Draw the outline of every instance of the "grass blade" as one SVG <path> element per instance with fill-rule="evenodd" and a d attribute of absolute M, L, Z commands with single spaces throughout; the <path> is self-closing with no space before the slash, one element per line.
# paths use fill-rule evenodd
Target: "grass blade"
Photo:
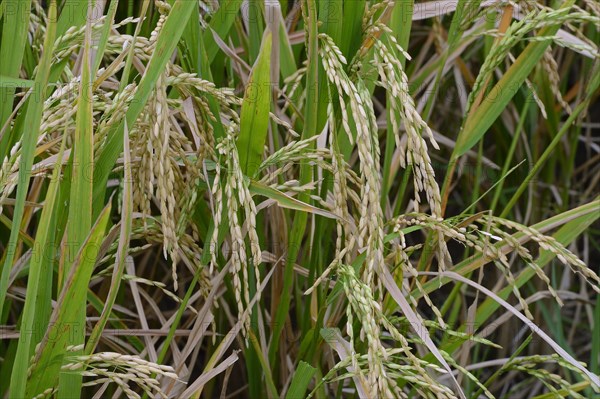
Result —
<path fill-rule="evenodd" d="M 558 133 L 553 138 L 551 142 L 544 151 L 526 177 L 522 182 L 502 212 L 500 217 L 505 217 L 515 204 L 521 195 L 552 153 L 581 113 L 588 108 L 591 99 L 596 90 L 600 85 L 600 64 L 596 63 L 592 76 L 592 80 L 589 84 L 587 88 L 586 98 L 579 104 L 564 123 Z"/>
<path fill-rule="evenodd" d="M 219 47 L 213 38 L 212 31 L 216 32 L 217 35 L 222 38 L 226 37 L 233 24 L 242 4 L 243 0 L 226 0 L 220 4 L 219 8 L 212 18 L 208 28 L 204 31 L 202 40 L 205 47 L 208 62 L 212 63 L 219 50 Z"/>
<path fill-rule="evenodd" d="M 12 227 L 0 278 L 0 321 L 3 312 L 9 275 L 17 248 L 17 243 L 24 210 L 24 204 L 28 190 L 34 153 L 42 117 L 43 101 L 36 101 L 32 99 L 46 97 L 48 79 L 52 58 L 52 47 L 56 34 L 56 2 L 52 1 L 50 5 L 49 18 L 49 24 L 44 43 L 44 51 L 34 83 L 33 92 L 27 103 L 27 109 L 24 123 L 21 165 L 19 172 L 16 203 L 12 221 L 14 228 Z"/>
<path fill-rule="evenodd" d="M 72 266 L 69 261 L 79 249 L 89 234 L 92 222 L 93 165 L 94 167 L 93 140 L 93 105 L 91 51 L 91 29 L 92 16 L 90 7 L 88 12 L 81 67 L 81 80 L 76 118 L 75 134 L 72 152 L 72 181 L 67 222 L 65 255 L 67 259 L 63 277 L 68 275 Z M 58 397 L 63 398 L 77 396 L 81 389 L 82 379 L 80 375 L 67 373 L 60 376 Z M 81 329 L 78 332 L 79 336 L 75 336 L 72 345 L 80 345 L 84 343 L 85 337 L 85 330 Z M 85 326 L 85 308 L 81 308 L 79 312 L 77 323 Z M 60 281 L 59 288 L 63 285 L 65 281 Z M 74 355 L 82 353 L 78 351 Z"/>
<path fill-rule="evenodd" d="M 306 227 L 307 216 L 306 212 L 296 212 L 289 238 L 288 252 L 285 266 L 283 287 L 272 327 L 272 333 L 269 351 L 269 362 L 273 364 L 279 348 L 279 341 L 289 310 L 293 280 L 293 266 L 300 250 L 300 245 Z M 302 4 L 308 9 L 304 11 L 308 18 L 308 58 L 307 87 L 318 88 L 318 75 L 317 12 L 317 5 L 315 1 L 310 0 Z M 302 139 L 308 139 L 317 133 L 317 114 L 318 94 L 316 90 L 308 90 L 305 103 L 306 115 L 304 129 L 302 133 Z M 312 168 L 304 162 L 300 170 L 300 185 L 308 183 L 312 180 Z M 298 200 L 302 202 L 308 202 L 310 196 L 306 193 L 300 193 Z"/>
<path fill-rule="evenodd" d="M 253 177 L 261 164 L 268 127 L 271 98 L 271 87 L 270 70 L 272 38 L 272 34 L 268 29 L 264 35 L 260 52 L 251 74 L 244 96 L 240 119 L 240 131 L 236 145 L 238 149 L 241 169 L 246 176 Z"/>
<path fill-rule="evenodd" d="M 315 374 L 317 369 L 313 367 L 304 361 L 300 361 L 300 362 L 295 372 L 289 388 L 286 394 L 285 399 L 300 399 L 305 398 L 307 389 L 310 382 Z"/>
<path fill-rule="evenodd" d="M 479 107 L 474 108 L 474 112 L 468 115 L 464 125 L 456 140 L 456 145 L 452 157 L 451 162 L 467 152 L 482 138 L 516 93 L 518 88 L 524 83 L 550 44 L 552 40 L 543 40 L 530 43 L 481 103 Z M 551 37 L 559 30 L 560 24 L 542 29 L 537 36 Z M 575 0 L 566 0 L 560 8 L 569 8 Z"/>
<path fill-rule="evenodd" d="M 102 333 L 110 316 L 118 294 L 125 267 L 125 263 L 129 248 L 129 243 L 132 226 L 132 209 L 133 205 L 132 194 L 132 186 L 133 180 L 131 168 L 131 159 L 129 141 L 129 132 L 126 124 L 124 139 L 124 188 L 121 221 L 116 259 L 110 285 L 110 289 L 99 319 L 94 328 L 86 344 L 85 353 L 89 354 L 93 353 L 94 349 L 99 342 Z"/>
<path fill-rule="evenodd" d="M 303 212 L 311 213 L 332 219 L 338 219 L 338 216 L 330 212 L 300 201 L 278 190 L 255 181 L 251 181 L 249 188 L 251 193 L 263 196 L 276 201 L 279 206 L 284 208 L 291 209 Z"/>
<path fill-rule="evenodd" d="M 33 349 L 37 343 L 37 339 L 43 332 L 38 330 L 47 328 L 41 324 L 44 319 L 39 308 L 45 304 L 38 302 L 41 286 L 44 282 L 52 279 L 52 270 L 49 264 L 50 259 L 46 258 L 44 253 L 47 246 L 52 244 L 49 240 L 51 224 L 60 181 L 59 176 L 61 165 L 57 164 L 54 169 L 46 197 L 45 204 L 41 215 L 30 265 L 27 287 L 27 292 L 20 329 L 23 333 L 19 337 L 19 341 L 11 378 L 11 396 L 17 398 L 24 397 L 27 378 L 27 370 Z M 58 155 L 61 160 L 65 145 L 64 138 Z"/>
<path fill-rule="evenodd" d="M 26 397 L 34 397 L 47 389 L 55 387 L 58 382 L 59 375 L 66 353 L 67 346 L 80 343 L 77 337 L 84 332 L 85 325 L 80 322 L 80 314 L 85 308 L 88 285 L 96 262 L 96 258 L 102 241 L 109 218 L 111 208 L 109 203 L 103 210 L 82 246 L 77 254 L 69 275 L 63 288 L 50 321 L 49 326 L 31 365 L 31 374 L 26 387 Z"/>
<path fill-rule="evenodd" d="M 30 80 L 10 77 L 8 76 L 0 75 L 0 88 L 17 88 L 15 87 L 24 88 L 30 88 L 34 86 L 34 82 Z"/>
<path fill-rule="evenodd" d="M 24 52 L 27 41 L 28 26 L 29 22 L 31 5 L 31 0 L 6 0 L 2 2 L 4 13 L 1 36 L 1 42 L 5 44 L 0 47 L 0 59 L 3 60 L 0 64 L 0 74 L 2 83 L 0 86 L 0 118 L 0 127 L 4 126 L 12 112 L 13 99 L 16 87 L 22 87 L 5 80 L 12 79 L 18 79 Z M 9 146 L 10 135 L 5 135 L 0 141 L 0 159 L 4 159 L 7 154 Z M 5 86 L 5 82 L 10 84 Z"/>

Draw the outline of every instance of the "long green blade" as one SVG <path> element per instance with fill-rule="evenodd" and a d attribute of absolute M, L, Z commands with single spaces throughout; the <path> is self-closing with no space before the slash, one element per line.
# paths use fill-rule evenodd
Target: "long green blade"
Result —
<path fill-rule="evenodd" d="M 41 289 L 42 285 L 52 278 L 52 269 L 45 263 L 50 263 L 45 254 L 46 246 L 53 245 L 49 240 L 51 225 L 60 178 L 61 165 L 57 164 L 54 169 L 41 215 L 30 265 L 25 302 L 21 324 L 17 352 L 11 378 L 11 396 L 17 398 L 24 397 L 27 378 L 27 370 L 33 348 L 44 332 L 39 330 L 47 327 L 40 324 L 44 319 L 41 308 L 46 305 L 39 302 Z M 59 154 L 61 160 L 65 144 L 64 138 Z"/>
<path fill-rule="evenodd" d="M 0 277 L 0 316 L 2 315 L 7 289 L 9 273 L 12 267 L 17 247 L 19 228 L 23 219 L 24 207 L 31 175 L 31 169 L 42 116 L 44 102 L 38 99 L 45 99 L 50 68 L 52 60 L 52 47 L 56 34 L 56 2 L 52 0 L 49 11 L 49 22 L 44 43 L 44 51 L 34 83 L 32 96 L 28 100 L 23 132 L 21 164 L 19 170 L 19 184 L 17 190 L 16 202 L 12 221 L 13 227 L 11 231 L 6 254 Z"/>
<path fill-rule="evenodd" d="M 488 94 L 474 112 L 469 115 L 457 139 L 451 162 L 467 152 L 482 138 L 491 126 L 504 110 L 513 97 L 537 64 L 552 41 L 548 39 L 530 43 Z M 560 24 L 543 28 L 537 36 L 552 37 L 559 30 Z M 575 0 L 568 0 L 563 4 L 563 8 L 570 7 Z"/>
<path fill-rule="evenodd" d="M 243 173 L 249 177 L 253 177 L 261 164 L 268 128 L 271 93 L 270 64 L 271 58 L 272 34 L 269 30 L 264 35 L 260 52 L 251 74 L 244 96 L 240 119 L 240 133 L 236 144 L 239 154 L 240 165 Z"/>
<path fill-rule="evenodd" d="M 97 256 L 108 222 L 111 208 L 110 204 L 105 207 L 76 256 L 73 266 L 60 295 L 50 321 L 49 326 L 31 365 L 31 373 L 27 384 L 25 397 L 34 397 L 47 389 L 55 387 L 58 382 L 59 374 L 66 354 L 66 350 L 69 345 L 76 345 L 80 343 L 79 336 L 85 332 L 85 324 L 81 324 L 80 313 L 85 310 L 88 286 L 96 261 Z M 71 395 L 80 393 L 71 391 Z"/>
<path fill-rule="evenodd" d="M 0 47 L 0 68 L 0 99 L 0 129 L 12 114 L 13 99 L 16 87 L 26 87 L 16 84 L 8 79 L 18 79 L 26 43 L 30 16 L 31 4 L 31 0 L 6 0 L 1 3 L 4 10 L 4 15 L 0 40 L 2 44 Z M 4 159 L 7 153 L 10 142 L 10 134 L 5 134 L 0 141 L 0 159 Z"/>

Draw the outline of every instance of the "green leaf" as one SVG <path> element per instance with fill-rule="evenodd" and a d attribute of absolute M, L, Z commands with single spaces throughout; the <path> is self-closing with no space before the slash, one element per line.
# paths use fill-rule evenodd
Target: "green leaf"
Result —
<path fill-rule="evenodd" d="M 534 41 L 529 44 L 476 109 L 468 115 L 464 125 L 457 139 L 451 162 L 467 152 L 482 138 L 495 121 L 506 108 L 508 104 L 537 64 L 552 41 L 549 39 L 541 41 Z M 544 37 L 552 37 L 560 29 L 560 23 L 540 30 L 537 36 Z M 567 0 L 562 7 L 569 7 L 573 4 L 574 0 Z"/>
<path fill-rule="evenodd" d="M 288 399 L 301 399 L 306 397 L 306 391 L 310 382 L 315 374 L 317 369 L 313 367 L 304 361 L 300 361 L 300 362 L 295 372 L 285 398 Z"/>
<path fill-rule="evenodd" d="M 26 389 L 26 397 L 34 397 L 49 388 L 55 387 L 58 381 L 60 371 L 66 352 L 67 346 L 79 343 L 76 337 L 85 330 L 85 324 L 81 324 L 79 316 L 81 311 L 85 309 L 88 286 L 96 261 L 98 253 L 110 215 L 111 208 L 109 203 L 103 210 L 83 245 L 77 254 L 69 275 L 60 295 L 50 321 L 49 326 L 32 362 L 31 374 Z"/>
<path fill-rule="evenodd" d="M 258 340 L 252 330 L 249 330 L 249 340 L 252 345 L 254 349 L 264 376 L 267 387 L 267 395 L 269 399 L 274 399 L 280 397 L 274 384 L 273 379 L 271 374 L 271 370 L 269 366 L 261 348 Z"/>
<path fill-rule="evenodd" d="M 97 46 L 97 52 L 95 58 L 94 63 L 91 67 L 91 75 L 92 77 L 96 76 L 97 71 L 100 66 L 108 41 L 109 36 L 114 20 L 117 9 L 118 4 L 118 0 L 111 0 L 108 10 L 106 14 L 106 21 L 102 27 L 101 36 Z"/>
<path fill-rule="evenodd" d="M 220 38 L 226 38 L 227 35 L 233 24 L 242 4 L 242 0 L 228 0 L 221 2 L 219 8 L 210 21 L 209 28 L 204 31 L 202 40 L 204 44 L 206 53 L 209 63 L 211 63 L 219 50 L 219 47 L 212 35 L 212 29 Z"/>
<path fill-rule="evenodd" d="M 261 195 L 277 202 L 280 207 L 296 210 L 298 211 L 311 213 L 323 216 L 332 219 L 339 219 L 337 215 L 306 203 L 292 197 L 278 190 L 256 181 L 251 181 L 249 187 L 250 193 Z"/>
<path fill-rule="evenodd" d="M 79 89 L 78 107 L 76 117 L 76 123 L 72 154 L 72 177 L 66 235 L 68 244 L 64 254 L 68 259 L 73 259 L 73 255 L 80 247 L 89 234 L 92 222 L 93 167 L 94 163 L 93 145 L 93 101 L 91 65 L 91 49 L 92 33 L 91 20 L 92 16 L 90 7 L 86 26 L 81 67 L 81 83 Z M 80 395 L 82 380 L 79 374 L 61 374 L 58 394 L 58 398 L 66 398 L 65 393 L 71 399 Z M 85 339 L 85 330 L 78 331 L 78 336 L 73 336 L 74 341 L 73 345 L 83 344 Z M 79 311 L 77 322 L 81 325 L 85 325 L 85 307 Z M 67 260 L 64 276 L 68 275 L 71 265 Z M 59 282 L 60 287 L 63 282 Z"/>
<path fill-rule="evenodd" d="M 591 100 L 596 90 L 600 85 L 600 64 L 596 63 L 592 73 L 592 78 L 586 88 L 586 95 L 583 101 L 578 105 L 553 138 L 544 151 L 536 161 L 526 177 L 522 182 L 505 207 L 500 217 L 505 217 L 528 186 L 532 179 L 534 178 L 546 161 L 554 152 L 556 148 L 563 138 L 568 132 L 570 127 L 578 118 L 580 114 L 588 109 L 590 100 Z"/>
<path fill-rule="evenodd" d="M 132 226 L 132 217 L 133 200 L 132 195 L 133 189 L 132 184 L 131 157 L 129 143 L 129 132 L 126 124 L 124 138 L 124 188 L 120 230 L 115 263 L 109 291 L 101 315 L 88 340 L 85 350 L 86 354 L 91 354 L 98 343 L 111 313 L 118 294 L 125 266 L 126 259 L 129 248 L 129 243 Z"/>
<path fill-rule="evenodd" d="M 269 350 L 269 361 L 273 364 L 279 349 L 280 338 L 289 311 L 294 280 L 294 271 L 293 267 L 299 252 L 307 221 L 307 212 L 296 212 L 292 224 L 292 228 L 288 240 L 288 250 L 284 272 L 284 280 L 279 305 L 276 312 Z M 317 134 L 318 100 L 319 96 L 318 87 L 319 72 L 317 3 L 313 0 L 308 0 L 305 4 L 306 8 L 305 12 L 309 24 L 307 28 L 308 38 L 308 60 L 306 86 L 316 90 L 307 90 L 305 105 L 305 122 L 302 134 L 302 139 L 307 139 Z M 313 174 L 312 167 L 304 161 L 300 168 L 300 185 L 306 184 L 312 181 Z M 299 193 L 298 201 L 307 202 L 311 199 L 308 193 Z"/>
<path fill-rule="evenodd" d="M 272 36 L 271 32 L 267 30 L 264 35 L 259 55 L 253 67 L 249 81 L 245 91 L 240 118 L 240 133 L 236 145 L 238 150 L 241 169 L 246 176 L 253 177 L 260 165 L 264 149 L 268 128 L 271 94 L 270 64 L 271 58 Z"/>
<path fill-rule="evenodd" d="M 62 167 L 58 162 L 54 168 L 51 181 L 45 199 L 45 203 L 41 215 L 29 268 L 29 272 L 23 314 L 21 321 L 20 331 L 25 333 L 20 334 L 17 351 L 11 377 L 11 396 L 18 398 L 24 397 L 27 375 L 27 371 L 33 347 L 38 343 L 37 338 L 41 335 L 39 330 L 47 327 L 41 323 L 47 320 L 47 316 L 43 316 L 43 307 L 47 304 L 41 303 L 37 299 L 51 299 L 46 295 L 40 295 L 44 284 L 52 281 L 52 270 L 49 264 L 51 260 L 47 258 L 45 251 L 48 246 L 53 244 L 48 239 L 51 234 L 51 223 L 54 212 L 54 208 L 60 181 L 59 176 Z M 62 159 L 67 135 L 64 135 L 62 144 L 57 159 Z"/>
<path fill-rule="evenodd" d="M 91 33 L 91 26 L 88 24 L 82 60 L 82 69 L 81 84 L 79 88 L 78 108 L 76 115 L 76 123 L 72 154 L 73 158 L 69 210 L 67 229 L 68 240 L 76 245 L 75 252 L 89 233 L 92 222 L 92 212 L 93 168 L 94 157 L 93 152 L 93 114 L 92 87 L 90 57 Z"/>
<path fill-rule="evenodd" d="M 50 68 L 52 60 L 52 51 L 43 51 L 43 53 L 35 79 L 32 94 L 27 102 L 23 131 L 21 157 L 18 179 L 16 202 L 12 222 L 13 226 L 11 230 L 8 244 L 6 248 L 6 256 L 0 277 L 0 316 L 2 315 L 6 293 L 8 288 L 8 278 L 15 256 L 21 223 L 23 219 L 24 207 L 28 189 L 36 144 L 40 127 L 44 102 L 39 99 L 46 99 L 46 92 Z M 56 4 L 54 0 L 50 5 L 49 12 L 49 21 L 44 42 L 44 49 L 51 49 L 56 35 Z"/>
<path fill-rule="evenodd" d="M 10 78 L 14 79 L 18 78 L 20 70 L 27 39 L 31 5 L 31 0 L 4 0 L 1 5 L 6 12 L 6 16 L 3 20 L 0 40 L 1 44 L 0 49 L 0 82 Z M 10 82 L 7 86 L 0 84 L 0 115 L 0 129 L 12 114 L 13 98 L 16 89 Z M 0 159 L 4 159 L 7 153 L 10 137 L 7 133 L 0 141 Z"/>
<path fill-rule="evenodd" d="M 13 78 L 8 76 L 0 75 L 0 88 L 13 88 L 17 87 L 24 88 L 30 88 L 34 86 L 34 81 L 30 80 L 17 78 Z"/>

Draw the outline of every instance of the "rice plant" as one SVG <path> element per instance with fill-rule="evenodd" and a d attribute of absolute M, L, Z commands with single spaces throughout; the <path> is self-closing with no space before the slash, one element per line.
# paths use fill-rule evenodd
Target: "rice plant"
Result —
<path fill-rule="evenodd" d="M 600 396 L 600 229 L 600 118 L 600 6 L 596 0 L 516 1 L 310 0 L 288 1 L 220 0 L 2 0 L 0 8 L 0 398 L 536 398 L 591 398 Z"/>

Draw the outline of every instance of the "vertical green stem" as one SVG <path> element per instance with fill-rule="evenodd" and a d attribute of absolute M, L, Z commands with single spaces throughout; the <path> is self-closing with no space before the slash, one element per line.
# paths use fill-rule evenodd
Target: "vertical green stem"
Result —
<path fill-rule="evenodd" d="M 292 229 L 289 236 L 288 251 L 285 264 L 283 289 L 280 299 L 280 305 L 275 316 L 269 352 L 269 360 L 271 364 L 275 364 L 275 357 L 278 353 L 280 337 L 289 311 L 293 284 L 293 267 L 299 252 L 307 221 L 307 212 L 296 211 L 294 215 Z M 305 122 L 302 134 L 303 140 L 311 137 L 317 133 L 318 69 L 317 17 L 316 12 L 316 0 L 306 0 L 302 5 L 304 9 L 304 13 L 308 18 L 308 60 L 307 83 L 307 93 L 305 107 Z M 302 163 L 300 169 L 300 186 L 312 182 L 312 169 L 308 163 Z M 299 201 L 310 202 L 310 193 L 303 192 L 298 195 Z"/>

